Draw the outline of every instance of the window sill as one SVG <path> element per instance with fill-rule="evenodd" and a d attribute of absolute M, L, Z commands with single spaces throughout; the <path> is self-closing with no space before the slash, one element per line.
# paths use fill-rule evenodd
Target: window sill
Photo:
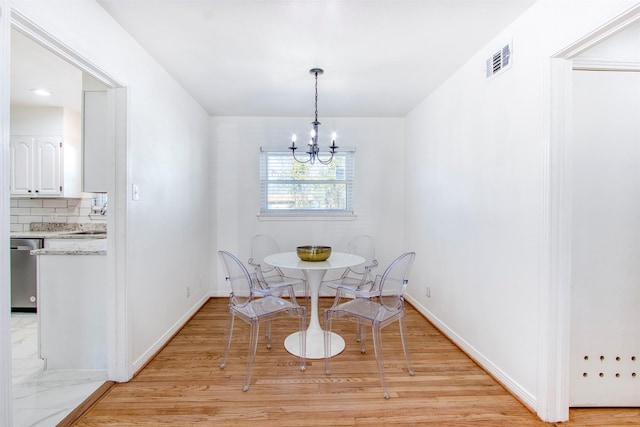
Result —
<path fill-rule="evenodd" d="M 357 215 L 350 213 L 262 213 L 257 215 L 257 216 L 260 221 L 352 221 L 356 219 Z"/>

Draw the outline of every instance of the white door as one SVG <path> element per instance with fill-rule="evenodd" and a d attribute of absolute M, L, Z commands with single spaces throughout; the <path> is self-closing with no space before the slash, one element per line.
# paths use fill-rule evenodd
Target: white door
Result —
<path fill-rule="evenodd" d="M 34 188 L 33 183 L 33 150 L 35 138 L 28 136 L 12 136 L 10 140 L 10 187 L 11 195 L 27 195 L 32 194 Z"/>
<path fill-rule="evenodd" d="M 35 178 L 36 193 L 40 195 L 60 195 L 62 191 L 61 188 L 61 139 L 58 137 L 39 137 L 36 139 Z"/>
<path fill-rule="evenodd" d="M 628 72 L 608 72 L 574 71 L 574 125 L 572 167 L 573 172 L 572 193 L 572 258 L 570 382 L 570 406 L 640 406 L 640 73 Z"/>

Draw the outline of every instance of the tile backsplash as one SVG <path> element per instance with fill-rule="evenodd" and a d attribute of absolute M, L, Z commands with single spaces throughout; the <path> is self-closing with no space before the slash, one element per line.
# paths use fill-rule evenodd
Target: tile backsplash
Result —
<path fill-rule="evenodd" d="M 10 201 L 10 232 L 16 232 L 29 231 L 31 223 L 45 222 L 68 223 L 92 223 L 107 222 L 107 216 L 94 213 L 94 207 L 96 203 L 96 196 L 88 193 L 83 198 L 77 199 L 42 199 L 12 198 Z"/>

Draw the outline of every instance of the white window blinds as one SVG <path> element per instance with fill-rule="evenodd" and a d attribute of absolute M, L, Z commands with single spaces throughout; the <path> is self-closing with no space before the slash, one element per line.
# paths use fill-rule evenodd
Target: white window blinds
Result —
<path fill-rule="evenodd" d="M 294 160 L 290 152 L 274 151 L 263 148 L 261 152 L 260 178 L 261 186 L 261 213 L 294 213 L 298 214 L 303 213 L 315 214 L 320 213 L 329 213 L 352 214 L 354 166 L 354 151 L 341 151 L 334 156 L 333 161 L 329 165 L 301 163 Z"/>

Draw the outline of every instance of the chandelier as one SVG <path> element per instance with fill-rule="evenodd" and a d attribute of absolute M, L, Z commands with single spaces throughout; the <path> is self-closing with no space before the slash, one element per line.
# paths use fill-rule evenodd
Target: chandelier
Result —
<path fill-rule="evenodd" d="M 333 133 L 331 139 L 331 144 L 329 148 L 330 157 L 326 159 L 321 159 L 319 155 L 320 150 L 318 144 L 318 126 L 321 124 L 318 120 L 318 76 L 323 74 L 323 70 L 319 68 L 312 68 L 309 73 L 315 76 L 315 119 L 312 123 L 312 129 L 310 132 L 310 139 L 307 146 L 308 151 L 306 151 L 308 158 L 299 159 L 294 152 L 299 148 L 295 144 L 297 139 L 296 134 L 292 135 L 292 139 L 291 146 L 289 148 L 292 152 L 293 157 L 297 162 L 314 164 L 317 161 L 325 166 L 332 162 L 336 149 L 340 147 L 335 145 L 336 133 Z"/>

